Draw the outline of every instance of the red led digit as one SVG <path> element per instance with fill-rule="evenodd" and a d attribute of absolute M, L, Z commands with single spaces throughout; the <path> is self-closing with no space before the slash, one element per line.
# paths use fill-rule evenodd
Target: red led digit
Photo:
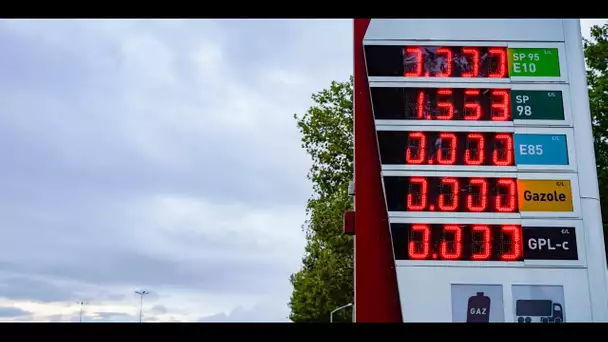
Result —
<path fill-rule="evenodd" d="M 479 165 L 483 164 L 485 157 L 485 139 L 483 135 L 478 133 L 471 133 L 467 135 L 467 140 L 464 160 L 467 165 Z M 477 152 L 474 158 L 472 155 L 471 150 L 471 145 L 476 144 L 477 148 Z"/>
<path fill-rule="evenodd" d="M 516 208 L 516 183 L 514 179 L 499 179 L 497 183 L 498 190 L 502 189 L 506 189 L 506 194 L 502 196 L 499 191 L 495 200 L 495 206 L 498 212 L 514 212 Z"/>
<path fill-rule="evenodd" d="M 481 91 L 474 89 L 466 89 L 465 92 L 464 116 L 464 120 L 478 120 L 481 118 L 482 114 L 481 106 L 478 101 L 468 102 L 466 98 L 474 97 L 478 97 Z"/>
<path fill-rule="evenodd" d="M 517 260 L 521 257 L 522 251 L 521 235 L 521 231 L 519 226 L 511 225 L 504 225 L 506 226 L 501 226 L 501 230 L 503 234 L 503 243 L 504 245 L 504 240 L 507 235 L 509 235 L 511 241 L 510 245 L 511 245 L 510 251 L 502 254 L 501 257 L 502 260 L 509 261 Z"/>
<path fill-rule="evenodd" d="M 504 152 L 502 156 L 500 155 L 499 151 L 496 147 L 492 154 L 492 160 L 495 166 L 507 166 L 512 165 L 513 159 L 513 139 L 511 134 L 500 133 L 495 136 L 495 147 L 497 142 L 502 142 L 504 147 Z"/>
<path fill-rule="evenodd" d="M 476 48 L 463 48 L 463 55 L 467 57 L 467 55 L 471 57 L 471 66 L 470 71 L 462 73 L 462 77 L 477 77 L 479 74 L 479 65 L 480 57 L 479 50 Z"/>
<path fill-rule="evenodd" d="M 452 74 L 452 51 L 448 48 L 438 48 L 437 50 L 437 54 L 440 54 L 445 56 L 446 60 L 445 72 L 441 72 L 436 74 L 436 77 L 450 77 Z"/>
<path fill-rule="evenodd" d="M 410 180 L 410 184 L 415 185 L 413 184 L 418 184 L 420 187 L 420 199 L 419 203 L 415 203 L 414 198 L 411 192 L 407 195 L 407 206 L 408 210 L 414 211 L 419 210 L 424 210 L 427 204 L 428 186 L 428 182 L 426 178 L 422 177 L 412 177 Z"/>
<path fill-rule="evenodd" d="M 456 151 L 457 139 L 455 133 L 440 133 L 439 137 L 440 141 L 437 153 L 437 160 L 439 164 L 446 165 L 453 165 L 456 160 Z M 448 153 L 444 153 L 446 152 L 442 145 L 448 141 Z"/>
<path fill-rule="evenodd" d="M 475 178 L 470 180 L 469 185 L 469 193 L 467 196 L 467 207 L 469 211 L 477 212 L 481 212 L 485 210 L 487 206 L 488 201 L 487 196 L 488 189 L 487 180 L 482 178 Z M 474 195 L 470 193 L 473 192 L 473 187 L 477 187 L 479 190 L 479 194 L 477 204 L 474 200 Z"/>
<path fill-rule="evenodd" d="M 491 232 L 489 227 L 484 225 L 476 225 L 472 227 L 473 233 L 479 233 L 482 237 L 482 242 L 481 249 L 479 253 L 472 253 L 472 260 L 489 260 L 491 253 Z"/>
<path fill-rule="evenodd" d="M 424 119 L 425 107 L 425 96 L 424 91 L 420 90 L 418 94 L 417 101 L 417 105 L 416 118 L 419 119 Z"/>
<path fill-rule="evenodd" d="M 491 120 L 496 121 L 507 121 L 510 117 L 509 93 L 505 90 L 493 90 L 491 96 L 492 94 L 491 115 Z"/>
<path fill-rule="evenodd" d="M 428 225 L 420 224 L 414 224 L 411 229 L 412 234 L 415 233 L 421 233 L 422 237 L 420 242 L 421 248 L 417 249 L 416 246 L 417 245 L 415 241 L 409 241 L 408 251 L 410 259 L 418 260 L 425 259 L 429 256 L 430 250 L 430 229 Z"/>
<path fill-rule="evenodd" d="M 448 201 L 448 204 L 446 204 L 446 198 L 445 200 L 446 195 L 443 193 L 439 194 L 438 204 L 441 211 L 454 211 L 458 207 L 458 203 L 459 183 L 457 179 L 453 178 L 443 178 L 441 181 L 441 185 L 447 185 L 450 189 L 450 193 L 451 201 Z"/>
<path fill-rule="evenodd" d="M 420 132 L 414 132 L 409 134 L 408 141 L 408 146 L 406 152 L 406 164 L 421 164 L 425 161 L 426 157 L 426 137 L 424 133 Z M 412 158 L 412 145 L 410 141 L 417 142 L 417 149 L 416 158 Z"/>
<path fill-rule="evenodd" d="M 439 90 L 438 91 L 438 95 L 441 96 L 449 96 L 449 101 L 437 101 L 437 108 L 443 110 L 443 113 L 441 115 L 437 115 L 437 119 L 442 120 L 449 120 L 453 118 L 454 116 L 454 107 L 451 101 L 452 90 L 448 89 L 441 89 Z"/>
<path fill-rule="evenodd" d="M 406 77 L 418 77 L 422 76 L 423 64 L 423 52 L 421 48 L 417 47 L 408 47 L 405 52 L 409 55 L 414 55 L 416 60 L 415 64 L 415 68 L 413 72 L 405 72 L 404 75 Z"/>
<path fill-rule="evenodd" d="M 490 56 L 497 58 L 497 67 L 495 72 L 489 73 L 488 77 L 493 78 L 502 78 L 506 76 L 507 68 L 507 58 L 506 51 L 502 48 L 490 48 L 489 51 Z"/>
<path fill-rule="evenodd" d="M 449 233 L 453 234 L 454 238 L 453 239 L 453 251 L 449 251 L 447 242 L 444 238 L 441 244 L 440 254 L 442 259 L 449 260 L 456 260 L 461 258 L 462 252 L 462 233 L 461 228 L 457 225 L 446 225 L 444 228 L 444 234 Z"/>

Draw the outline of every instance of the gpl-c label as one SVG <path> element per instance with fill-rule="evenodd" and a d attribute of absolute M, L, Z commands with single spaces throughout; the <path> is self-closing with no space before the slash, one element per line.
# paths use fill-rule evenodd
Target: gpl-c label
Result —
<path fill-rule="evenodd" d="M 578 255 L 576 241 L 576 235 L 575 228 L 571 227 L 523 227 L 524 249 L 524 260 L 578 260 Z"/>

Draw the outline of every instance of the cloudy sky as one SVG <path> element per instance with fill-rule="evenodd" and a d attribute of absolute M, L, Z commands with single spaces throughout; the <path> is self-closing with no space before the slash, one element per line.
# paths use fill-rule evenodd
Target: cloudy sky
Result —
<path fill-rule="evenodd" d="M 0 228 L 0 320 L 37 321 L 78 321 L 80 300 L 86 302 L 83 321 L 138 321 L 139 297 L 132 292 L 143 287 L 151 292 L 144 300 L 145 321 L 288 321 L 289 275 L 298 269 L 305 242 L 301 228 L 311 187 L 305 176 L 311 163 L 301 147 L 293 113 L 303 113 L 311 102 L 309 96 L 335 80 L 347 80 L 352 70 L 352 22 L 348 20 L 180 20 L 0 21 Z M 586 35 L 591 25 L 605 21 L 583 21 L 583 31 Z"/>

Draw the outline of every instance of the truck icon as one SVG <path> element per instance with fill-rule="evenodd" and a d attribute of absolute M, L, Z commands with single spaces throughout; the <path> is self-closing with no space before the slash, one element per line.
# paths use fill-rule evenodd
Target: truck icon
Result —
<path fill-rule="evenodd" d="M 563 322 L 563 309 L 561 303 L 556 303 L 551 300 L 516 300 L 516 311 L 517 321 L 520 323 L 531 323 L 533 320 L 538 322 L 547 323 L 551 322 L 555 323 L 559 323 Z"/>

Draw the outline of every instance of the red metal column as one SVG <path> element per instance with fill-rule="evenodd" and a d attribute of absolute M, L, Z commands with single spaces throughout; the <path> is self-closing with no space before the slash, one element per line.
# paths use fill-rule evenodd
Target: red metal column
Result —
<path fill-rule="evenodd" d="M 355 310 L 356 322 L 402 322 L 394 258 L 380 173 L 381 168 L 371 104 L 370 93 L 363 52 L 363 39 L 371 19 L 354 19 L 354 169 L 355 191 L 355 249 L 354 253 L 355 267 Z"/>

